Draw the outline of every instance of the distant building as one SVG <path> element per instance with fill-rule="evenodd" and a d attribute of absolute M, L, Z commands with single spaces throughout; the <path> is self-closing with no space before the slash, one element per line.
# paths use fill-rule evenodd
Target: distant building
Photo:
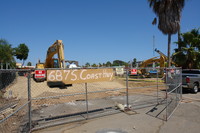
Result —
<path fill-rule="evenodd" d="M 22 63 L 16 63 L 16 68 L 23 68 L 32 69 L 36 67 L 34 66 L 22 66 Z"/>
<path fill-rule="evenodd" d="M 125 72 L 124 68 L 126 67 L 124 66 L 113 66 L 115 73 L 115 75 L 123 75 Z"/>
<path fill-rule="evenodd" d="M 22 63 L 16 63 L 16 68 L 22 68 Z"/>

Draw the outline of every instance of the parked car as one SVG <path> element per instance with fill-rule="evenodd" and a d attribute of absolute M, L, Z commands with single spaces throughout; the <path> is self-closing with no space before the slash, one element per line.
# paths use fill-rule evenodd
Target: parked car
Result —
<path fill-rule="evenodd" d="M 190 89 L 193 93 L 197 93 L 199 89 L 200 81 L 200 70 L 196 69 L 192 69 L 188 70 L 189 69 L 183 69 L 182 72 L 182 88 L 185 89 Z"/>

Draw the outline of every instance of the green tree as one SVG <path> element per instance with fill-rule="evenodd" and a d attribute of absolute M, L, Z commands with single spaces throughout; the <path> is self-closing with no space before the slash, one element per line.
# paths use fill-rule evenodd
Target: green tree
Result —
<path fill-rule="evenodd" d="M 92 67 L 96 67 L 98 66 L 94 63 L 93 65 L 92 63 Z"/>
<path fill-rule="evenodd" d="M 128 66 L 128 63 L 120 60 L 114 60 L 113 62 L 113 66 Z"/>
<path fill-rule="evenodd" d="M 174 42 L 179 46 L 177 47 L 179 48 L 175 49 L 175 53 L 173 53 L 173 61 L 179 66 L 185 69 L 196 69 L 200 68 L 200 36 L 199 29 L 193 29 L 189 32 L 188 32 L 181 34 L 180 38 L 178 42 Z"/>
<path fill-rule="evenodd" d="M 172 34 L 176 34 L 180 29 L 180 27 L 181 13 L 185 3 L 185 0 L 148 0 L 149 4 L 149 5 L 153 10 L 153 11 L 156 15 L 158 18 L 158 28 L 163 34 L 168 35 L 168 67 L 170 67 L 171 63 L 170 55 L 171 43 L 171 36 Z M 156 24 L 157 22 L 157 18 L 154 18 L 154 20 L 152 23 L 152 24 Z"/>
<path fill-rule="evenodd" d="M 90 63 L 88 61 L 85 65 L 85 67 L 90 67 Z"/>
<path fill-rule="evenodd" d="M 33 63 L 29 62 L 28 61 L 27 66 L 32 66 L 32 64 Z"/>
<path fill-rule="evenodd" d="M 13 50 L 15 50 L 15 55 L 17 59 L 22 60 L 23 60 L 22 66 L 23 66 L 25 61 L 28 57 L 29 49 L 26 44 L 22 43 L 24 44 L 21 44 Z"/>
<path fill-rule="evenodd" d="M 102 64 L 100 62 L 98 66 L 101 67 L 102 67 Z"/>
<path fill-rule="evenodd" d="M 132 64 L 133 67 L 136 67 L 137 65 L 137 60 L 138 59 L 134 58 Z"/>
<path fill-rule="evenodd" d="M 7 43 L 9 42 L 4 39 L 0 39 L 0 63 L 6 64 L 4 63 L 9 63 L 12 67 L 15 66 L 15 60 L 13 56 L 13 49 L 11 45 L 12 44 Z"/>
<path fill-rule="evenodd" d="M 109 61 L 106 62 L 106 67 L 111 67 L 112 65 L 113 64 Z"/>

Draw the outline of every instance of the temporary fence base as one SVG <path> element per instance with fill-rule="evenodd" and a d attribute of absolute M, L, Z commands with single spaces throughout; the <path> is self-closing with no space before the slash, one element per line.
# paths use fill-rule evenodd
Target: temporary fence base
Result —
<path fill-rule="evenodd" d="M 89 113 L 89 117 L 87 118 L 87 112 L 80 112 L 75 114 L 71 114 L 60 116 L 53 118 L 42 120 L 33 121 L 34 125 L 35 125 L 33 129 L 31 130 L 34 131 L 39 130 L 50 127 L 55 126 L 61 125 L 63 124 L 67 124 L 75 122 L 80 122 L 80 121 L 92 119 L 105 116 L 111 115 L 119 113 L 121 113 L 121 111 L 116 109 L 115 107 L 108 107 L 108 108 L 92 110 L 88 112 Z"/>

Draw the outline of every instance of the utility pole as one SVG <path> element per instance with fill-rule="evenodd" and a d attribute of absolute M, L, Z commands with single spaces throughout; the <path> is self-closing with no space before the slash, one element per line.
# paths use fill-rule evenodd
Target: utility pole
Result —
<path fill-rule="evenodd" d="M 153 34 L 153 56 L 155 56 L 155 36 Z"/>

